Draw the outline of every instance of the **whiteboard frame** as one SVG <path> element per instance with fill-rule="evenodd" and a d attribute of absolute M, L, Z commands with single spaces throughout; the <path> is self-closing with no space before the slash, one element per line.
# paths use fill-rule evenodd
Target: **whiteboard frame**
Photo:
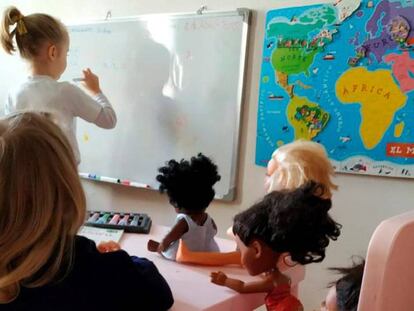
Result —
<path fill-rule="evenodd" d="M 227 194 L 220 197 L 216 196 L 215 199 L 226 201 L 232 201 L 236 199 L 237 176 L 238 178 L 237 169 L 239 160 L 241 133 L 241 125 L 246 75 L 246 71 L 248 55 L 248 50 L 249 32 L 251 23 L 252 11 L 247 8 L 238 8 L 233 11 L 200 11 L 185 13 L 170 13 L 148 14 L 120 17 L 109 17 L 111 12 L 109 10 L 105 19 L 83 20 L 80 22 L 65 22 L 65 26 L 78 26 L 92 23 L 97 24 L 102 24 L 114 22 L 140 21 L 154 18 L 166 17 L 176 19 L 188 18 L 219 17 L 225 17 L 242 16 L 242 36 L 240 56 L 240 65 L 238 86 L 237 95 L 237 113 L 235 130 L 233 134 L 232 158 L 230 176 L 230 181 L 231 185 Z M 113 178 L 118 182 L 113 182 L 96 179 L 95 176 L 88 177 L 88 173 L 83 172 L 79 172 L 79 176 L 83 179 L 113 183 L 126 186 L 149 189 L 148 187 L 136 186 L 130 184 L 124 183 L 119 179 Z M 151 188 L 153 191 L 158 189 Z"/>

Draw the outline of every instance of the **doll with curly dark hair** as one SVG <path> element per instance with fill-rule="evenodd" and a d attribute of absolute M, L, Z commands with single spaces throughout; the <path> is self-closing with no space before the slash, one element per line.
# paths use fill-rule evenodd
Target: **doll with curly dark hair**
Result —
<path fill-rule="evenodd" d="M 314 182 L 310 182 L 294 190 L 274 191 L 265 196 L 262 200 L 251 207 L 235 216 L 233 228 L 237 244 L 240 250 L 242 263 L 251 275 L 258 275 L 265 272 L 265 278 L 260 281 L 249 283 L 229 278 L 223 272 L 212 272 L 211 281 L 216 284 L 228 287 L 241 293 L 264 292 L 268 293 L 265 299 L 265 303 L 269 311 L 277 310 L 296 311 L 303 311 L 303 306 L 297 298 L 290 294 L 290 279 L 279 271 L 276 263 L 280 257 L 287 253 L 293 261 L 304 265 L 316 262 L 321 262 L 325 257 L 325 250 L 331 240 L 336 240 L 340 233 L 341 226 L 332 219 L 328 213 L 332 201 L 324 196 L 326 189 L 323 185 Z"/>
<path fill-rule="evenodd" d="M 329 270 L 336 272 L 342 275 L 339 279 L 329 284 L 329 289 L 325 301 L 322 302 L 321 307 L 321 311 L 357 311 L 358 307 L 360 293 L 365 265 L 365 260 L 362 258 L 352 258 L 353 263 L 351 267 L 333 268 L 329 268 Z"/>
<path fill-rule="evenodd" d="M 209 158 L 200 153 L 196 157 L 192 157 L 189 161 L 183 159 L 179 162 L 172 160 L 168 161 L 166 166 L 159 168 L 160 173 L 156 178 L 160 184 L 159 188 L 160 192 L 166 192 L 169 198 L 170 203 L 175 209 L 178 214 L 174 226 L 161 242 L 157 242 L 152 240 L 148 241 L 148 250 L 158 252 L 168 259 L 175 260 L 180 238 L 191 251 L 220 251 L 214 237 L 217 232 L 217 228 L 212 218 L 205 212 L 214 197 L 215 193 L 213 185 L 220 180 L 217 167 Z"/>

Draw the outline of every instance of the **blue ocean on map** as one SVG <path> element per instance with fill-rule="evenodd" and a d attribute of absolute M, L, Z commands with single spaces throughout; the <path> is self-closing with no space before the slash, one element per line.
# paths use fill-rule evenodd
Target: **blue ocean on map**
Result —
<path fill-rule="evenodd" d="M 307 12 L 311 17 L 313 12 L 328 7 L 336 11 L 335 5 L 318 5 L 272 10 L 267 13 L 259 94 L 256 156 L 256 164 L 265 166 L 276 148 L 281 145 L 302 137 L 298 134 L 298 130 L 289 118 L 288 109 L 294 99 L 300 98 L 314 104 L 330 117 L 324 126 L 320 125 L 309 139 L 323 144 L 337 171 L 351 173 L 360 173 L 406 177 L 414 176 L 414 153 L 410 156 L 410 144 L 414 144 L 414 89 L 410 89 L 410 85 L 414 85 L 414 53 L 411 43 L 414 36 L 413 30 L 408 29 L 409 36 L 397 42 L 391 35 L 389 23 L 405 21 L 414 26 L 414 5 L 401 1 L 362 1 L 359 7 L 345 20 L 328 23 L 321 29 L 309 32 L 307 40 L 302 43 L 309 48 L 309 42 L 325 29 L 331 33 L 332 41 L 319 44 L 323 47 L 315 54 L 313 61 L 307 69 L 299 73 L 286 74 L 278 72 L 273 63 L 275 51 L 284 44 L 289 47 L 294 41 L 287 41 L 296 38 L 286 38 L 286 33 L 271 33 L 272 24 L 285 21 L 286 25 L 298 22 Z M 367 142 L 362 140 L 361 126 L 363 119 L 360 102 L 341 103 L 336 90 L 338 81 L 345 72 L 364 67 L 369 74 L 382 69 L 389 71 L 396 86 L 400 89 L 401 97 L 406 97 L 406 102 L 393 112 L 392 121 L 379 140 L 367 147 Z M 396 61 L 405 53 L 412 60 L 411 67 L 408 71 L 406 80 L 400 80 L 401 71 L 395 72 L 392 61 L 385 61 L 387 55 L 395 54 L 391 60 Z M 407 146 L 408 153 L 401 156 L 389 156 L 386 146 L 390 144 Z M 384 102 L 369 103 L 373 119 L 385 113 Z M 386 93 L 378 86 L 372 85 L 371 92 Z M 364 169 L 352 170 L 357 164 Z M 400 81 L 407 82 L 405 88 L 400 85 Z M 284 78 L 288 79 L 285 85 L 281 82 Z M 296 40 L 295 45 L 302 41 Z M 367 88 L 371 87 L 368 80 Z"/>

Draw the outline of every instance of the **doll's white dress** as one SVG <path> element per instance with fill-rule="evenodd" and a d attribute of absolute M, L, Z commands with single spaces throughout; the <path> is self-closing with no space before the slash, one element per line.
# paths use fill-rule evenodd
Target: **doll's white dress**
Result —
<path fill-rule="evenodd" d="M 218 252 L 219 248 L 214 238 L 217 232 L 216 228 L 213 224 L 212 218 L 208 215 L 206 220 L 203 225 L 199 225 L 192 220 L 191 216 L 184 214 L 179 213 L 176 218 L 176 223 L 183 219 L 187 222 L 189 230 L 181 237 L 188 249 L 192 251 L 213 252 Z M 171 260 L 175 260 L 177 251 L 179 244 L 179 239 L 170 245 L 162 254 L 166 258 Z"/>

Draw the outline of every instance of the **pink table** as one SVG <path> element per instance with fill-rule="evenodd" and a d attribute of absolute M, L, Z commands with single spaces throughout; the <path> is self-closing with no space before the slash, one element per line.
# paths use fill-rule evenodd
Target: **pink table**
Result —
<path fill-rule="evenodd" d="M 161 240 L 168 231 L 168 227 L 153 225 L 149 234 L 124 234 L 120 242 L 122 246 L 129 254 L 138 256 L 145 257 L 154 262 L 160 272 L 165 278 L 169 284 L 172 290 L 175 302 L 171 310 L 178 311 L 192 311 L 196 310 L 213 311 L 250 311 L 264 304 L 264 294 L 240 294 L 227 288 L 218 286 L 210 282 L 210 272 L 220 270 L 226 273 L 228 276 L 240 279 L 244 281 L 250 281 L 257 280 L 258 277 L 249 276 L 244 269 L 236 267 L 204 267 L 200 266 L 179 264 L 162 258 L 159 254 L 148 252 L 146 247 L 148 239 Z M 303 266 L 298 266 L 291 268 L 287 268 L 286 273 L 292 278 L 292 289 L 296 294 L 298 283 L 304 279 L 305 272 Z M 221 251 L 233 251 L 235 248 L 235 241 L 217 238 L 218 243 Z"/>

